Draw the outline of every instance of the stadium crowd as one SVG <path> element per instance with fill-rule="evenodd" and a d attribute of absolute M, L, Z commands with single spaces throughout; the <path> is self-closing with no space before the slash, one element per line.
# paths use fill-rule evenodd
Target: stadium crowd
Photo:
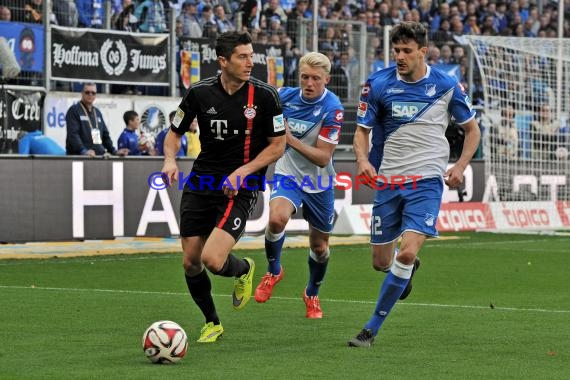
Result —
<path fill-rule="evenodd" d="M 467 55 L 464 47 L 458 44 L 454 37 L 466 34 L 532 37 L 557 37 L 558 23 L 558 2 L 547 0 L 465 0 L 445 1 L 423 0 L 319 0 L 317 20 L 351 20 L 365 23 L 370 42 L 368 60 L 370 73 L 383 67 L 382 31 L 384 26 L 392 26 L 404 21 L 420 21 L 430 32 L 428 64 L 459 64 L 462 74 L 467 71 Z M 296 40 L 299 19 L 312 17 L 312 4 L 309 0 L 109 0 L 112 15 L 109 23 L 112 29 L 135 32 L 168 32 L 170 9 L 174 9 L 176 37 L 182 38 L 215 38 L 219 33 L 237 29 L 248 30 L 256 43 L 285 46 L 286 66 L 286 85 L 293 85 L 296 81 L 296 64 L 302 52 L 298 51 Z M 332 81 L 341 97 L 353 80 L 352 70 L 357 63 L 351 44 L 350 26 L 339 26 L 320 22 L 319 50 L 330 55 L 333 63 Z M 105 18 L 105 0 L 53 0 L 45 3 L 51 7 L 49 20 L 52 24 L 75 27 L 102 28 L 107 24 Z M 6 1 L 0 8 L 0 20 L 36 23 L 41 23 L 44 0 Z M 566 1 L 566 20 L 563 28 L 565 37 L 570 37 L 570 2 Z M 133 91 L 132 88 L 119 87 L 118 91 Z M 474 99 L 476 104 L 479 93 L 475 91 Z"/>
<path fill-rule="evenodd" d="M 558 6 L 556 1 L 525 0 L 513 1 L 466 0 L 448 1 L 416 0 L 324 0 L 319 2 L 317 18 L 333 20 L 357 20 L 365 23 L 369 32 L 376 33 L 387 25 L 394 25 L 407 20 L 420 22 L 430 30 L 431 38 L 441 44 L 452 43 L 455 35 L 472 34 L 532 37 L 557 37 Z M 266 38 L 270 41 L 283 43 L 294 30 L 295 22 L 301 17 L 312 18 L 312 8 L 310 0 L 179 0 L 175 1 L 157 0 L 109 0 L 112 11 L 112 29 L 145 32 L 167 32 L 169 8 L 175 9 L 177 25 L 181 26 L 180 35 L 186 37 L 209 37 L 225 31 L 235 29 L 237 25 L 250 31 L 258 43 Z M 48 3 L 50 7 L 50 23 L 58 25 L 76 27 L 103 28 L 105 24 L 104 0 L 54 0 Z M 23 1 L 6 1 L 0 8 L 0 20 L 36 23 L 42 23 L 43 0 L 27 0 Z M 341 31 L 335 31 L 333 38 L 336 43 L 335 48 L 343 47 Z M 570 37 L 570 26 L 567 17 L 564 29 L 566 37 Z M 565 12 L 570 14 L 568 3 Z"/>
<path fill-rule="evenodd" d="M 328 56 L 332 63 L 330 89 L 346 102 L 355 104 L 358 80 L 357 69 L 359 64 L 356 52 L 358 48 L 350 23 L 333 23 L 321 21 L 360 21 L 365 24 L 368 36 L 367 51 L 367 66 L 370 73 L 384 68 L 383 28 L 405 21 L 418 21 L 429 29 L 428 63 L 434 65 L 459 65 L 461 84 L 468 90 L 467 74 L 469 66 L 466 48 L 458 43 L 457 37 L 468 34 L 496 36 L 557 37 L 558 23 L 558 3 L 550 0 L 455 0 L 451 1 L 419 0 L 323 0 L 318 2 L 319 50 Z M 27 0 L 23 1 L 7 0 L 0 7 L 0 20 L 33 23 L 42 23 L 42 8 L 46 3 L 50 6 L 49 19 L 52 24 L 72 27 L 103 28 L 107 25 L 118 31 L 168 33 L 171 13 L 175 18 L 175 33 L 180 43 L 189 38 L 215 38 L 218 34 L 232 30 L 248 30 L 256 43 L 283 46 L 285 62 L 284 86 L 297 86 L 298 61 L 302 54 L 297 40 L 300 18 L 312 18 L 313 7 L 310 0 L 54 0 Z M 169 95 L 165 88 L 112 85 L 110 93 L 121 94 Z M 482 84 L 478 70 L 474 70 L 473 87 L 471 91 L 474 105 L 482 104 L 483 97 Z M 564 29 L 564 37 L 570 37 L 570 1 L 566 0 Z M 105 20 L 107 1 L 110 8 L 111 20 Z"/>

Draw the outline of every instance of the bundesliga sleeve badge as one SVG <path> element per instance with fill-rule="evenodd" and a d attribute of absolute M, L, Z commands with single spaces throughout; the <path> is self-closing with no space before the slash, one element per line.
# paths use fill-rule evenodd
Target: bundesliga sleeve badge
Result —
<path fill-rule="evenodd" d="M 285 126 L 284 121 L 283 114 L 281 114 L 273 117 L 273 122 L 274 132 L 280 132 L 284 130 L 285 130 Z"/>
<path fill-rule="evenodd" d="M 357 112 L 357 116 L 362 118 L 366 116 L 368 105 L 366 102 L 360 101 L 359 104 Z"/>
<path fill-rule="evenodd" d="M 334 117 L 337 122 L 342 123 L 344 120 L 344 115 L 343 111 L 339 110 L 337 110 L 335 111 L 335 115 Z"/>
<path fill-rule="evenodd" d="M 180 108 L 178 108 L 176 112 L 175 116 L 172 123 L 175 128 L 179 128 L 180 124 L 181 123 L 183 119 L 185 114 L 183 110 Z"/>

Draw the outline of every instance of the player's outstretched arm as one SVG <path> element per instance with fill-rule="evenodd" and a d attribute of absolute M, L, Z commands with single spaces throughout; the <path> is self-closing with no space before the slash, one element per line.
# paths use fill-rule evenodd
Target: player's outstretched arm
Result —
<path fill-rule="evenodd" d="M 478 125 L 474 118 L 461 126 L 465 132 L 465 136 L 463 148 L 460 158 L 457 161 L 454 166 L 453 166 L 447 170 L 444 176 L 446 177 L 445 183 L 451 188 L 457 188 L 463 181 L 463 173 L 476 151 L 479 145 L 481 133 Z"/>
<path fill-rule="evenodd" d="M 285 148 L 286 137 L 284 136 L 268 137 L 269 145 L 262 150 L 253 160 L 235 170 L 227 179 L 230 183 L 232 187 L 224 187 L 224 193 L 229 196 L 235 196 L 238 192 L 238 185 L 239 181 L 243 181 L 245 177 L 260 170 L 261 169 L 276 161 L 283 156 Z"/>
<path fill-rule="evenodd" d="M 356 157 L 357 165 L 358 165 L 357 172 L 357 176 L 363 176 L 370 179 L 374 178 L 377 174 L 376 170 L 370 162 L 368 157 L 369 153 L 369 137 L 371 130 L 360 126 L 357 126 L 353 140 L 353 146 Z"/>
<path fill-rule="evenodd" d="M 286 128 L 286 143 L 293 149 L 302 155 L 314 164 L 322 168 L 326 166 L 330 161 L 337 144 L 329 143 L 318 138 L 315 146 L 312 146 L 305 144 L 291 133 L 287 122 L 285 122 Z"/>
<path fill-rule="evenodd" d="M 164 154 L 164 162 L 163 167 L 161 171 L 167 176 L 169 186 L 173 186 L 171 185 L 178 180 L 178 168 L 176 162 L 176 153 L 180 150 L 181 142 L 182 135 L 179 135 L 171 130 L 169 130 L 165 138 L 163 146 Z"/>

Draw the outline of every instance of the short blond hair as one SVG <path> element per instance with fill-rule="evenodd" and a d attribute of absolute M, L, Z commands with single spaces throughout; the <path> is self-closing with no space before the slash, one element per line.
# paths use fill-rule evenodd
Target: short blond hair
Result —
<path fill-rule="evenodd" d="M 330 73 L 331 67 L 331 63 L 328 57 L 322 53 L 316 52 L 310 52 L 301 57 L 299 63 L 299 67 L 305 64 L 311 67 L 316 68 L 322 68 L 328 76 Z"/>

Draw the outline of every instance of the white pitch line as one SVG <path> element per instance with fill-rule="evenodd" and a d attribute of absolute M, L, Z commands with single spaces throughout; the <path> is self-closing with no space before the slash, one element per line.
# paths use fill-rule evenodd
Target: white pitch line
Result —
<path fill-rule="evenodd" d="M 89 256 L 67 257 L 64 254 L 56 259 L 52 259 L 52 257 L 47 257 L 44 259 L 17 259 L 4 262 L 0 259 L 0 266 L 34 265 L 35 264 L 43 265 L 54 264 L 87 264 L 91 265 L 95 262 L 112 262 L 138 260 L 151 260 L 172 259 L 178 252 L 174 252 L 170 253 L 153 254 L 143 253 L 140 255 L 132 255 L 126 256 L 118 254 L 119 257 L 107 257 L 103 255 Z M 182 256 L 180 252 L 180 262 Z"/>
<path fill-rule="evenodd" d="M 175 296 L 187 296 L 188 294 L 184 292 L 163 292 L 149 291 L 106 289 L 92 289 L 70 288 L 18 286 L 0 285 L 0 289 L 31 290 L 45 290 L 50 291 L 73 292 L 113 293 L 120 294 L 160 295 Z M 460 305 L 429 303 L 400 302 L 399 305 L 423 307 L 442 308 L 475 309 L 490 309 L 490 306 L 468 305 Z M 519 308 L 494 306 L 493 310 L 506 311 L 535 312 L 542 313 L 566 313 L 570 314 L 570 310 L 539 309 L 533 308 Z M 376 301 L 355 300 L 335 299 L 321 299 L 321 301 L 335 303 L 360 304 L 376 304 Z M 275 300 L 292 301 L 299 301 L 298 297 L 285 297 L 274 296 L 271 298 Z M 212 294 L 216 297 L 229 297 L 232 295 L 224 294 Z"/>
<path fill-rule="evenodd" d="M 0 267 L 17 266 L 23 265 L 38 264 L 42 265 L 57 264 L 79 263 L 90 264 L 94 262 L 108 262 L 119 261 L 142 260 L 165 259 L 171 259 L 173 256 L 181 253 L 176 251 L 171 253 L 156 254 L 148 253 L 144 253 L 145 256 L 133 255 L 123 255 L 117 254 L 117 257 L 106 257 L 103 255 L 68 257 L 63 253 L 55 260 L 51 259 L 54 255 L 37 260 L 25 259 L 19 259 L 7 261 L 0 260 Z M 424 248 L 431 248 L 443 249 L 452 248 L 464 248 L 467 246 L 502 246 L 507 245 L 512 247 L 513 245 L 535 243 L 541 242 L 548 243 L 550 239 L 537 239 L 494 241 L 478 241 L 476 239 L 463 239 L 459 242 L 456 240 L 438 240 L 436 239 L 428 240 Z M 567 253 L 563 250 L 549 250 L 547 246 L 543 251 L 555 253 Z M 536 252 L 536 249 L 520 248 L 516 248 L 517 251 Z M 556 238 L 556 242 L 565 242 L 570 241 L 570 238 Z M 262 248 L 253 248 L 249 251 L 256 251 L 252 254 L 262 253 Z M 360 243 L 364 247 L 368 247 L 368 243 Z M 342 245 L 336 249 L 342 250 Z M 353 245 L 360 245 L 357 242 Z"/>
<path fill-rule="evenodd" d="M 539 248 L 541 247 L 533 248 L 528 248 L 518 247 L 515 249 L 511 249 L 511 247 L 505 246 L 503 247 L 495 247 L 494 249 L 502 253 L 507 251 L 507 250 L 511 251 L 516 250 L 515 254 L 519 252 L 540 253 L 546 253 L 553 254 L 564 253 L 568 253 L 568 249 L 559 249 L 559 250 L 547 248 Z M 435 246 L 429 246 L 429 248 L 436 250 L 440 250 L 442 251 L 450 249 L 456 250 L 459 248 L 465 248 L 465 246 L 458 246 L 440 245 Z M 428 246 L 424 246 L 424 248 L 428 248 Z"/>
<path fill-rule="evenodd" d="M 472 240 L 462 240 L 460 243 L 456 240 L 439 240 L 435 239 L 427 241 L 425 246 L 432 244 L 447 246 L 451 247 L 452 246 L 462 247 L 469 246 L 504 245 L 524 244 L 535 243 L 539 243 L 541 242 L 546 243 L 550 242 L 548 238 L 542 239 L 515 240 L 495 241 L 477 241 L 476 238 Z M 555 241 L 558 242 L 563 242 L 570 241 L 570 238 L 556 238 Z"/>
<path fill-rule="evenodd" d="M 140 255 L 131 255 L 127 256 L 121 255 L 117 255 L 117 257 L 107 257 L 102 255 L 94 256 L 86 256 L 70 257 L 60 256 L 56 259 L 47 258 L 43 259 L 19 259 L 7 261 L 0 260 L 0 267 L 18 266 L 25 265 L 44 265 L 83 264 L 92 265 L 96 263 L 105 262 L 112 262 L 158 260 L 176 259 L 182 262 L 182 253 L 172 252 L 174 253 L 168 253 L 152 254 L 144 253 Z M 265 259 L 265 253 L 260 251 L 248 254 L 248 256 L 257 255 L 261 255 L 262 253 Z"/>

